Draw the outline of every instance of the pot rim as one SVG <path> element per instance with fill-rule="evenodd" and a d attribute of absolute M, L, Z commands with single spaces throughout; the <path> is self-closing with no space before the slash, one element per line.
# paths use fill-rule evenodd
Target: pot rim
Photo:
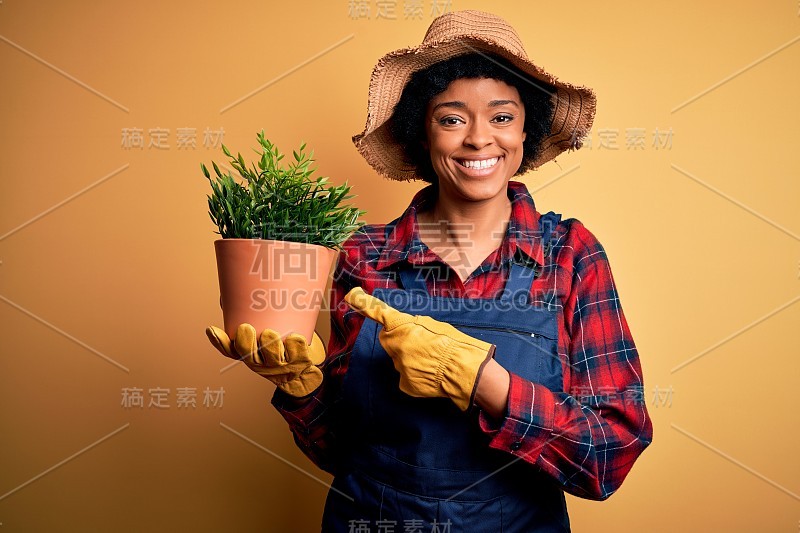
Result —
<path fill-rule="evenodd" d="M 225 242 L 260 242 L 267 243 L 272 242 L 289 243 L 295 245 L 317 247 L 323 248 L 336 251 L 336 248 L 334 248 L 318 244 L 301 242 L 284 240 L 274 239 L 246 238 L 221 238 L 213 240 L 214 244 Z"/>

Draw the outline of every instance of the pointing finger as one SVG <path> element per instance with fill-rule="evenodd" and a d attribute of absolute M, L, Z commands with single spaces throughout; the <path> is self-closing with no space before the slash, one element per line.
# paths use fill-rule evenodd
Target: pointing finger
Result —
<path fill-rule="evenodd" d="M 386 328 L 393 327 L 398 322 L 407 317 L 411 320 L 414 320 L 411 316 L 395 309 L 378 298 L 368 294 L 360 287 L 355 287 L 346 294 L 344 298 L 349 306 L 364 316 L 372 319 L 381 324 Z"/>

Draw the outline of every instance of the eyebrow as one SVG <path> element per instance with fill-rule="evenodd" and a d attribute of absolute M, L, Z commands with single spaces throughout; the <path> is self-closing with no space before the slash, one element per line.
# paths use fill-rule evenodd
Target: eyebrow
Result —
<path fill-rule="evenodd" d="M 461 109 L 466 108 L 466 104 L 461 101 L 451 101 L 449 102 L 442 102 L 438 104 L 433 108 L 432 112 L 435 112 L 438 108 L 443 107 L 451 107 Z M 489 107 L 496 107 L 511 104 L 519 108 L 519 104 L 513 100 L 493 100 L 489 102 Z"/>

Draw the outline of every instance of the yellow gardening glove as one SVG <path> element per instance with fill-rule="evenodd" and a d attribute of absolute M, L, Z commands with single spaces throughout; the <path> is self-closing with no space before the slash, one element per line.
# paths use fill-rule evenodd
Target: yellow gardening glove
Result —
<path fill-rule="evenodd" d="M 289 335 L 282 341 L 280 336 L 276 331 L 269 329 L 263 330 L 257 339 L 255 327 L 247 323 L 239 324 L 233 343 L 223 330 L 212 325 L 206 329 L 206 333 L 213 346 L 227 357 L 243 361 L 251 370 L 273 382 L 276 386 L 291 396 L 298 397 L 306 396 L 318 388 L 322 382 L 323 375 L 318 365 L 324 361 L 326 355 L 323 342 L 315 331 L 310 347 L 303 335 L 295 333 Z"/>
<path fill-rule="evenodd" d="M 353 309 L 383 325 L 379 338 L 380 343 L 391 357 L 395 367 L 400 374 L 399 388 L 405 393 L 417 397 L 449 397 L 462 411 L 466 411 L 472 404 L 479 374 L 484 364 L 493 357 L 495 346 L 465 334 L 449 324 L 426 316 L 412 315 L 398 311 L 379 299 L 368 294 L 360 287 L 355 287 L 346 294 L 345 300 Z"/>

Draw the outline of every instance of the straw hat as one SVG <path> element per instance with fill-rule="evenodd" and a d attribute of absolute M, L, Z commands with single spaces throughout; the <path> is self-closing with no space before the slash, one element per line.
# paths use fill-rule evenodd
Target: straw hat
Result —
<path fill-rule="evenodd" d="M 595 112 L 596 98 L 592 89 L 563 82 L 532 62 L 528 57 L 518 35 L 508 22 L 494 14 L 473 10 L 446 12 L 433 20 L 420 46 L 398 49 L 383 56 L 374 67 L 370 80 L 367 121 L 363 132 L 354 136 L 352 140 L 363 157 L 381 175 L 394 180 L 411 180 L 420 179 L 402 147 L 394 139 L 387 124 L 407 82 L 413 73 L 440 61 L 471 52 L 496 54 L 506 59 L 523 73 L 548 83 L 558 89 L 554 95 L 554 114 L 549 135 L 542 139 L 541 149 L 531 168 L 536 168 L 567 150 L 579 149 L 592 124 Z"/>

